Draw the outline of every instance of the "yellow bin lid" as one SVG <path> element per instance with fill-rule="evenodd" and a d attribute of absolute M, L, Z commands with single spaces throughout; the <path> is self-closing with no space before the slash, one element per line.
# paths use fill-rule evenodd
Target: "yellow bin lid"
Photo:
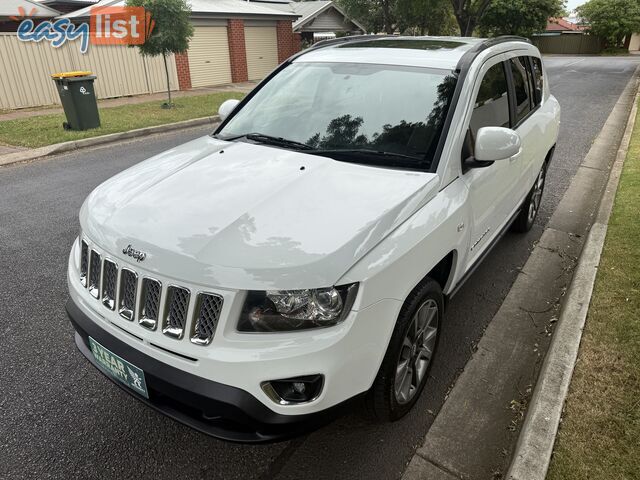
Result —
<path fill-rule="evenodd" d="M 74 71 L 72 72 L 67 72 L 52 74 L 52 78 L 59 78 L 57 79 L 66 78 L 70 78 L 86 76 L 93 74 L 89 71 Z"/>

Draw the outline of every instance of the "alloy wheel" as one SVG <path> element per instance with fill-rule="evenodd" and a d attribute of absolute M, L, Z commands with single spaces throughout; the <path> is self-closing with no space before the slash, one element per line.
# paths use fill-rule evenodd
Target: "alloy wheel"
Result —
<path fill-rule="evenodd" d="M 543 167 L 540 172 L 537 178 L 531 197 L 529 205 L 528 216 L 528 220 L 531 224 L 534 221 L 540 207 L 544 187 L 545 179 L 545 168 Z"/>
<path fill-rule="evenodd" d="M 394 388 L 396 400 L 399 404 L 409 403 L 415 396 L 425 376 L 431 361 L 436 342 L 438 327 L 438 306 L 435 300 L 428 298 L 416 311 L 411 320 L 408 330 L 401 347 L 396 369 Z"/>

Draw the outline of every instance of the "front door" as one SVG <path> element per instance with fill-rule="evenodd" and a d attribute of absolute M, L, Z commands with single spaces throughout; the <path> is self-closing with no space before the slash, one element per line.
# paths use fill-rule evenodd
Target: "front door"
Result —
<path fill-rule="evenodd" d="M 467 261 L 467 267 L 471 266 L 499 233 L 511 215 L 517 202 L 520 178 L 523 172 L 519 156 L 509 159 L 498 161 L 486 167 L 466 170 L 462 177 L 468 188 L 472 217 L 471 233 Z M 509 102 L 508 64 L 494 58 L 484 65 L 476 83 L 476 99 L 469 123 L 463 157 L 473 156 L 473 148 L 478 130 L 482 127 L 497 126 L 509 128 L 512 123 L 512 115 Z"/>

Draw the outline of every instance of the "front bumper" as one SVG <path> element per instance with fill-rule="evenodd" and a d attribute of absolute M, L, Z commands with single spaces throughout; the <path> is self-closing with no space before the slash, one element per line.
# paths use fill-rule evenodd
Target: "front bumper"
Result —
<path fill-rule="evenodd" d="M 256 443 L 282 440 L 296 436 L 329 422 L 348 406 L 356 397 L 322 411 L 310 414 L 292 415 L 277 414 L 249 393 L 241 389 L 196 376 L 154 359 L 114 337 L 90 319 L 70 298 L 66 306 L 68 316 L 76 331 L 75 340 L 80 352 L 101 372 L 88 346 L 88 336 L 92 337 L 109 350 L 144 370 L 149 395 L 147 399 L 114 380 L 123 390 L 162 413 L 201 432 L 224 440 L 247 443 Z"/>

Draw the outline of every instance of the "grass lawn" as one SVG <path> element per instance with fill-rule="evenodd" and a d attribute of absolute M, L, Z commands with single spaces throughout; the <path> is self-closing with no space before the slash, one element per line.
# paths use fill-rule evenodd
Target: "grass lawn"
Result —
<path fill-rule="evenodd" d="M 601 55 L 608 56 L 626 56 L 630 55 L 629 50 L 625 48 L 619 47 L 608 47 L 610 48 L 606 48 L 602 51 Z"/>
<path fill-rule="evenodd" d="M 0 143 L 11 145 L 35 148 L 62 142 L 126 131 L 139 128 L 154 126 L 217 114 L 218 108 L 221 103 L 230 98 L 242 98 L 245 94 L 237 92 L 226 92 L 204 95 L 175 98 L 175 107 L 169 110 L 161 109 L 162 101 L 158 101 L 100 109 L 101 128 L 79 132 L 65 131 L 61 125 L 65 120 L 64 113 L 45 115 L 15 120 L 0 121 Z"/>
<path fill-rule="evenodd" d="M 640 479 L 640 115 L 638 115 L 608 231 L 591 304 L 563 420 L 556 443 L 548 480 L 605 480 Z"/>

